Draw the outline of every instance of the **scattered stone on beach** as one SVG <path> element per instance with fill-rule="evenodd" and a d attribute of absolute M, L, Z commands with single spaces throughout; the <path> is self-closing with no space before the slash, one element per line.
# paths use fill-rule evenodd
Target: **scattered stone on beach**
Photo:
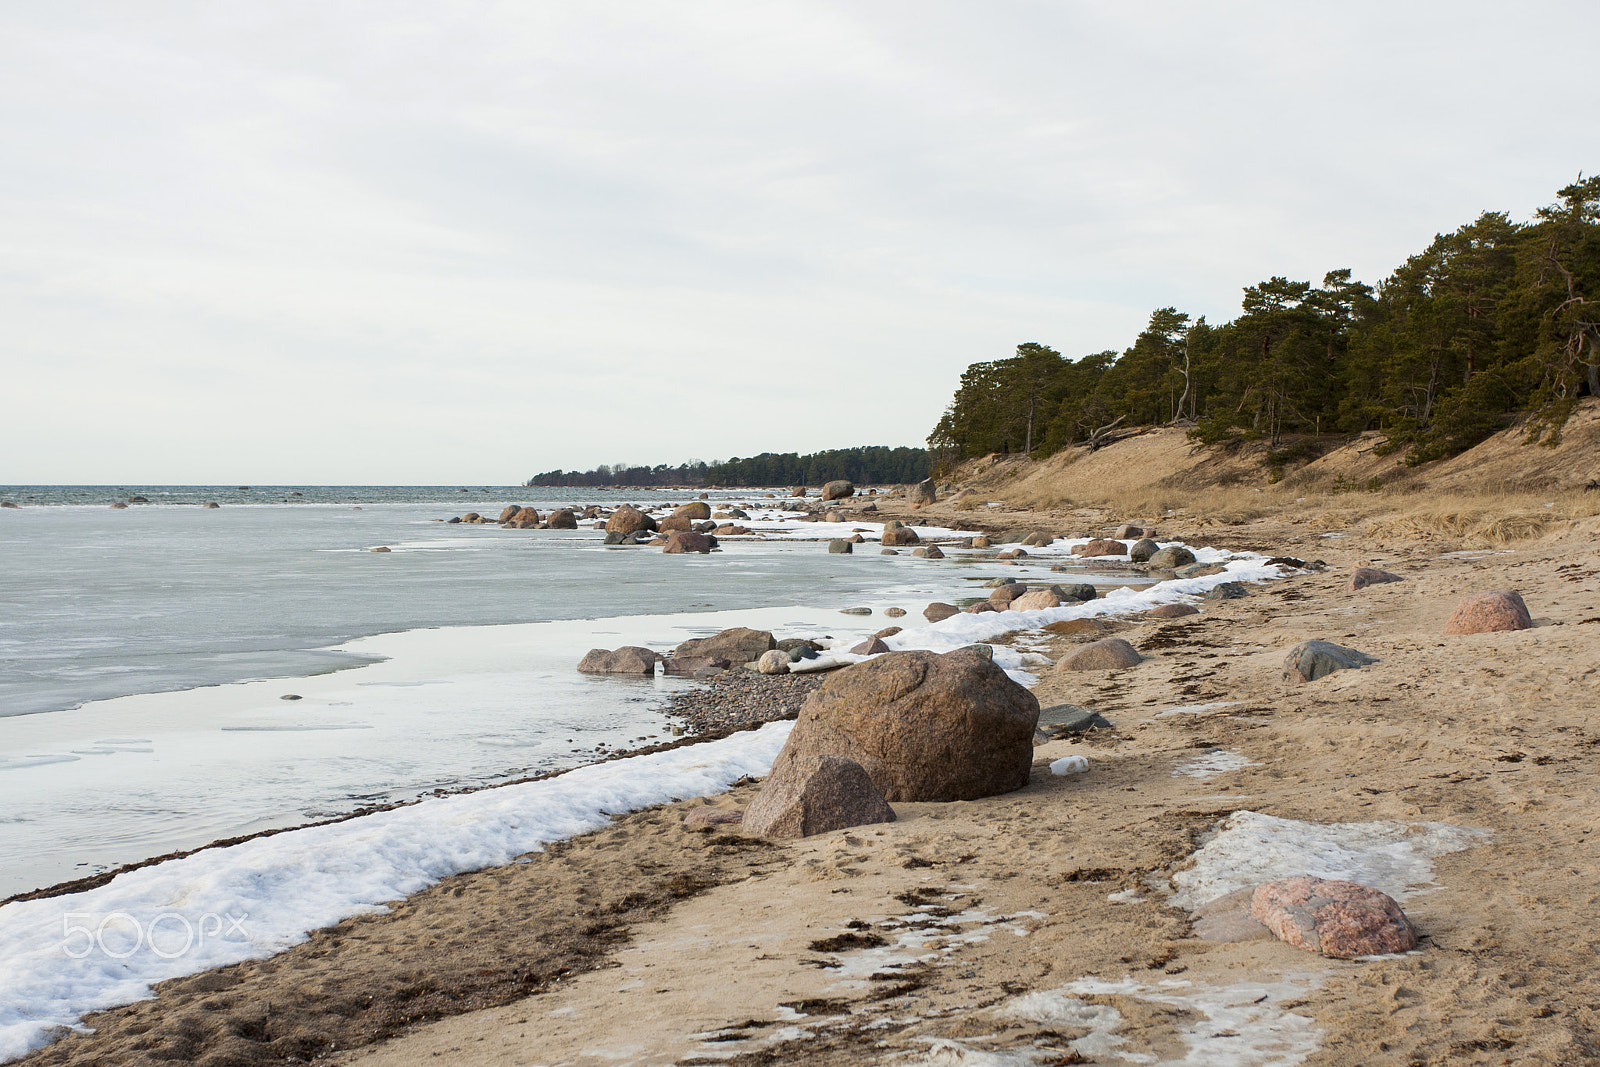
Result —
<path fill-rule="evenodd" d="M 652 649 L 636 646 L 624 646 L 615 650 L 591 649 L 577 665 L 577 670 L 584 673 L 653 675 L 659 656 Z"/>
<path fill-rule="evenodd" d="M 1128 550 L 1128 556 L 1132 562 L 1148 562 L 1160 549 L 1159 543 L 1146 537 L 1135 542 Z"/>
<path fill-rule="evenodd" d="M 859 616 L 870 616 L 872 613 L 872 609 L 868 607 L 859 607 L 840 609 L 840 613 L 848 615 Z"/>
<path fill-rule="evenodd" d="M 716 545 L 715 539 L 703 533 L 691 531 L 672 531 L 667 537 L 662 549 L 664 554 L 678 554 L 695 553 L 708 554 Z"/>
<path fill-rule="evenodd" d="M 1417 947 L 1416 934 L 1396 900 L 1380 891 L 1354 882 L 1303 876 L 1257 885 L 1251 897 L 1250 916 L 1265 925 L 1275 936 L 1291 945 L 1329 957 L 1344 959 L 1405 952 Z"/>
<path fill-rule="evenodd" d="M 1032 532 L 1022 539 L 1020 544 L 1029 547 L 1047 547 L 1055 542 L 1055 535 L 1046 531 L 1041 530 Z"/>
<path fill-rule="evenodd" d="M 752 833 L 779 839 L 800 838 L 849 827 L 895 821 L 894 811 L 862 765 L 850 758 L 827 754 L 799 756 L 786 761 L 779 760 L 746 811 L 743 826 Z"/>
<path fill-rule="evenodd" d="M 673 657 L 720 657 L 738 665 L 759 659 L 762 653 L 777 647 L 771 632 L 739 627 L 724 630 L 710 637 L 691 639 L 683 642 L 674 649 Z"/>
<path fill-rule="evenodd" d="M 822 521 L 830 523 L 840 523 L 844 522 L 844 518 L 843 514 L 835 510 L 829 510 L 823 514 Z"/>
<path fill-rule="evenodd" d="M 1235 582 L 1224 582 L 1213 587 L 1205 592 L 1204 599 L 1214 601 L 1238 599 L 1250 596 L 1249 590 L 1242 584 Z"/>
<path fill-rule="evenodd" d="M 973 649 L 960 649 L 943 655 L 922 651 L 893 652 L 831 674 L 807 701 L 773 768 L 775 774 L 788 762 L 812 755 L 840 755 L 859 762 L 889 801 L 956 801 L 1009 792 L 1028 784 L 1039 705 L 1034 695 Z"/>
<path fill-rule="evenodd" d="M 697 500 L 674 509 L 671 515 L 685 517 L 693 521 L 707 520 L 711 518 L 711 508 L 702 500 Z"/>
<path fill-rule="evenodd" d="M 855 489 L 852 483 L 847 480 L 835 480 L 825 483 L 821 493 L 821 500 L 826 501 L 847 498 L 854 495 Z"/>
<path fill-rule="evenodd" d="M 899 554 L 898 550 L 891 548 L 884 548 L 880 550 L 880 555 L 890 556 Z"/>
<path fill-rule="evenodd" d="M 661 533 L 682 532 L 692 532 L 694 528 L 694 520 L 684 515 L 670 514 L 659 521 L 657 528 Z"/>
<path fill-rule="evenodd" d="M 853 534 L 846 538 L 844 540 L 852 544 L 860 544 L 865 543 L 865 538 L 859 533 L 851 533 Z"/>
<path fill-rule="evenodd" d="M 605 525 L 605 531 L 625 534 L 633 534 L 642 531 L 654 531 L 657 527 L 656 520 L 633 506 L 624 504 L 611 514 Z"/>
<path fill-rule="evenodd" d="M 1283 679 L 1286 684 L 1302 684 L 1316 680 L 1340 670 L 1361 668 L 1376 662 L 1376 658 L 1351 648 L 1320 640 L 1309 640 L 1296 645 L 1285 658 Z"/>
<path fill-rule="evenodd" d="M 1098 594 L 1095 586 L 1088 583 L 1074 583 L 1063 585 L 1055 585 L 1050 588 L 1064 601 L 1071 600 L 1082 602 L 1087 602 L 1096 599 Z"/>
<path fill-rule="evenodd" d="M 913 556 L 931 559 L 943 559 L 945 556 L 941 549 L 936 545 L 929 545 L 916 548 L 912 552 Z"/>
<path fill-rule="evenodd" d="M 810 640 L 802 638 L 788 638 L 777 641 L 774 647 L 785 652 L 792 652 L 798 649 L 805 649 L 815 652 L 819 647 Z"/>
<path fill-rule="evenodd" d="M 1097 619 L 1069 619 L 1048 624 L 1043 628 L 1048 632 L 1069 635 L 1077 635 L 1089 633 L 1104 633 L 1106 626 Z"/>
<path fill-rule="evenodd" d="M 883 614 L 889 617 L 896 618 L 905 616 L 907 613 L 904 609 L 897 607 L 891 607 L 884 609 Z"/>
<path fill-rule="evenodd" d="M 712 519 L 693 523 L 692 529 L 696 532 L 706 534 L 714 533 L 718 525 Z"/>
<path fill-rule="evenodd" d="M 732 666 L 731 660 L 723 657 L 683 656 L 676 655 L 662 660 L 664 673 L 674 676 L 689 677 L 701 677 L 727 670 Z"/>
<path fill-rule="evenodd" d="M 1152 618 L 1163 619 L 1176 618 L 1199 614 L 1199 609 L 1187 604 L 1162 604 L 1148 610 L 1147 615 Z"/>
<path fill-rule="evenodd" d="M 1038 721 L 1039 728 L 1055 736 L 1074 736 L 1096 729 L 1110 728 L 1113 724 L 1094 709 L 1072 704 L 1061 704 L 1042 709 Z"/>
<path fill-rule="evenodd" d="M 889 647 L 879 637 L 875 636 L 862 641 L 848 650 L 855 655 L 879 655 L 890 651 Z"/>
<path fill-rule="evenodd" d="M 930 478 L 916 484 L 911 488 L 908 499 L 910 504 L 914 507 L 920 507 L 937 503 L 937 490 L 933 479 Z"/>
<path fill-rule="evenodd" d="M 975 643 L 964 647 L 956 651 L 971 651 L 986 660 L 992 661 L 993 657 L 993 647 L 986 643 Z"/>
<path fill-rule="evenodd" d="M 781 675 L 789 673 L 791 661 L 789 651 L 774 648 L 763 653 L 756 661 L 756 670 L 763 675 Z"/>
<path fill-rule="evenodd" d="M 1112 536 L 1116 539 L 1123 540 L 1147 538 L 1149 534 L 1143 527 L 1129 524 L 1120 525 Z"/>
<path fill-rule="evenodd" d="M 750 727 L 795 717 L 804 701 L 828 675 L 824 673 L 792 673 L 785 675 L 766 675 L 744 670 L 728 670 L 704 677 L 708 685 L 672 695 L 669 699 L 666 715 L 681 722 L 687 734 L 697 734 Z"/>
<path fill-rule="evenodd" d="M 458 524 L 462 522 L 462 518 L 458 516 L 454 516 L 444 521 L 448 524 Z M 113 504 L 112 507 L 124 507 L 127 505 Z"/>
<path fill-rule="evenodd" d="M 1027 594 L 1029 589 L 1025 584 L 1013 582 L 1000 585 L 992 589 L 988 596 L 989 601 L 998 605 L 1004 605 Z"/>
<path fill-rule="evenodd" d="M 1010 602 L 1009 610 L 1022 611 L 1028 611 L 1041 610 L 1059 607 L 1061 603 L 1060 597 L 1052 589 L 1038 589 L 1032 590 Z"/>
<path fill-rule="evenodd" d="M 741 525 L 727 524 L 713 527 L 711 532 L 718 537 L 739 537 L 748 536 L 752 533 L 750 529 Z"/>
<path fill-rule="evenodd" d="M 899 626 L 889 626 L 877 632 L 873 637 L 880 638 L 886 638 L 902 632 L 903 628 Z"/>
<path fill-rule="evenodd" d="M 220 504 L 214 501 L 205 503 L 204 507 L 207 509 L 220 509 Z M 13 503 L 5 502 L 1 506 L 10 507 L 14 508 L 18 506 Z"/>
<path fill-rule="evenodd" d="M 1180 579 L 1209 576 L 1222 573 L 1227 569 L 1222 565 L 1217 563 L 1201 563 L 1197 562 L 1178 567 L 1175 572 L 1175 576 Z"/>
<path fill-rule="evenodd" d="M 498 521 L 502 523 L 510 522 L 518 516 L 523 506 L 514 504 L 506 506 L 501 513 Z"/>
<path fill-rule="evenodd" d="M 1372 585 L 1393 583 L 1405 581 L 1403 577 L 1377 568 L 1365 567 L 1360 567 L 1352 572 L 1348 587 L 1349 591 L 1357 591 Z"/>
<path fill-rule="evenodd" d="M 1002 551 L 996 554 L 996 560 L 1013 560 L 1027 557 L 1030 554 L 1021 548 L 1016 548 Z"/>
<path fill-rule="evenodd" d="M 999 577 L 985 582 L 983 588 L 995 589 L 1009 585 L 1017 584 L 1017 579 L 1013 577 Z"/>
<path fill-rule="evenodd" d="M 1119 637 L 1109 637 L 1084 645 L 1061 659 L 1056 666 L 1057 671 L 1095 671 L 1123 669 L 1137 665 L 1144 659 L 1127 640 Z"/>
<path fill-rule="evenodd" d="M 1006 610 L 1001 606 L 997 606 L 994 602 L 986 600 L 980 600 L 961 609 L 963 613 L 974 614 Z M 1003 603 L 1009 605 L 1009 600 Z"/>
<path fill-rule="evenodd" d="M 1157 569 L 1174 570 L 1178 567 L 1196 562 L 1195 554 L 1183 546 L 1169 546 L 1154 553 L 1146 562 L 1150 568 Z"/>
<path fill-rule="evenodd" d="M 374 553 L 390 553 L 391 549 L 387 546 L 376 546 L 368 550 Z"/>
<path fill-rule="evenodd" d="M 935 602 L 928 605 L 923 611 L 924 618 L 931 623 L 937 623 L 954 615 L 960 613 L 960 609 L 954 605 L 940 602 Z"/>
<path fill-rule="evenodd" d="M 1073 554 L 1088 557 L 1125 556 L 1127 552 L 1127 546 L 1118 541 L 1100 538 L 1096 538 L 1080 546 L 1076 546 L 1071 550 Z"/>
<path fill-rule="evenodd" d="M 836 539 L 828 541 L 828 552 L 831 554 L 853 554 L 853 549 L 854 545 L 849 539 Z"/>
<path fill-rule="evenodd" d="M 971 547 L 980 549 L 991 547 L 992 542 L 987 536 L 981 535 L 976 535 L 971 540 Z"/>
<path fill-rule="evenodd" d="M 683 824 L 686 829 L 707 829 L 722 826 L 740 825 L 744 819 L 744 811 L 711 807 L 696 808 L 684 817 Z"/>
<path fill-rule="evenodd" d="M 563 508 L 550 514 L 546 520 L 550 529 L 577 529 L 577 517 L 571 508 Z"/>
<path fill-rule="evenodd" d="M 297 701 L 302 699 L 302 695 L 290 693 L 291 694 L 283 694 L 280 698 L 281 700 L 290 701 Z"/>
<path fill-rule="evenodd" d="M 803 486 L 799 486 L 791 489 L 789 494 L 791 498 L 805 498 L 807 494 L 807 489 Z"/>
<path fill-rule="evenodd" d="M 1504 590 L 1471 595 L 1461 601 L 1446 624 L 1444 633 L 1448 635 L 1461 635 L 1529 629 L 1532 624 L 1530 614 L 1520 593 L 1510 590 Z"/>

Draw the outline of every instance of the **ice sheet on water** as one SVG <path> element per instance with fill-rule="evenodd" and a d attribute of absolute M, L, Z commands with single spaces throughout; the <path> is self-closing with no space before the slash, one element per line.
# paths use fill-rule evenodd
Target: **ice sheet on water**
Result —
<path fill-rule="evenodd" d="M 556 778 L 434 799 L 348 821 L 282 833 L 126 872 L 100 888 L 64 896 L 0 906 L 0 1059 L 17 1056 L 44 1043 L 52 1027 L 75 1025 L 83 1014 L 148 997 L 153 983 L 248 959 L 263 958 L 305 940 L 308 933 L 356 914 L 373 913 L 452 874 L 507 863 L 547 843 L 603 827 L 611 815 L 681 798 L 721 792 L 743 777 L 765 775 L 792 727 L 786 721 L 712 742 L 579 768 Z"/>

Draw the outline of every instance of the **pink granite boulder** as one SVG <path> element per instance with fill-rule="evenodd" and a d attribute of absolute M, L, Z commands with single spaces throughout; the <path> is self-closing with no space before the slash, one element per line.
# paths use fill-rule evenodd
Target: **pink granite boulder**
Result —
<path fill-rule="evenodd" d="M 1476 594 L 1463 599 L 1447 623 L 1443 633 L 1449 635 L 1460 635 L 1529 629 L 1532 624 L 1529 612 L 1519 593 L 1507 590 Z"/>
<path fill-rule="evenodd" d="M 1259 885 L 1251 897 L 1250 915 L 1286 943 L 1329 957 L 1347 959 L 1409 951 L 1418 945 L 1415 932 L 1396 901 L 1380 891 L 1353 882 L 1302 876 Z"/>

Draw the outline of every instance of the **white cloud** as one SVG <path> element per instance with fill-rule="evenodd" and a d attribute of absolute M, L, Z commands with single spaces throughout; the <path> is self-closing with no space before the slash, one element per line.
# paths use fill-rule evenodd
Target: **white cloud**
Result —
<path fill-rule="evenodd" d="M 503 481 L 625 454 L 648 462 L 866 443 L 919 443 L 967 365 L 1037 339 L 1073 355 L 1125 345 L 1157 305 L 1228 318 L 1241 288 L 1273 273 L 1313 279 L 1340 265 L 1373 282 L 1431 237 L 1492 208 L 1524 216 L 1575 175 L 1599 129 L 1581 64 L 1550 64 L 1548 41 L 1585 12 L 1575 4 L 1504 5 L 994 4 L 798 3 L 29 5 L 0 12 L 0 363 L 8 399 L 0 436 L 6 479 L 41 481 Z"/>

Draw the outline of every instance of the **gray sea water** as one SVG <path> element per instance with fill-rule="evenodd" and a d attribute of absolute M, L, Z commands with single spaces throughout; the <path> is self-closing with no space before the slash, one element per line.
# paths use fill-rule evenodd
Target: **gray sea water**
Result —
<path fill-rule="evenodd" d="M 223 837 L 590 761 L 605 751 L 667 738 L 666 699 L 686 681 L 589 678 L 572 669 L 587 648 L 635 643 L 661 648 L 732 625 L 755 625 L 788 635 L 849 636 L 870 633 L 890 620 L 840 614 L 844 606 L 900 604 L 912 611 L 990 576 L 982 561 L 829 553 L 815 540 L 729 541 L 713 556 L 664 556 L 659 550 L 605 547 L 600 530 L 530 531 L 444 522 L 470 509 L 494 517 L 509 502 L 539 507 L 630 501 L 657 508 L 699 495 L 681 491 L 528 490 L 517 487 L 289 487 L 0 487 L 0 540 L 0 897 Z M 710 498 L 755 509 L 778 503 L 758 491 L 727 491 Z M 114 510 L 107 505 L 131 497 L 150 500 Z"/>

